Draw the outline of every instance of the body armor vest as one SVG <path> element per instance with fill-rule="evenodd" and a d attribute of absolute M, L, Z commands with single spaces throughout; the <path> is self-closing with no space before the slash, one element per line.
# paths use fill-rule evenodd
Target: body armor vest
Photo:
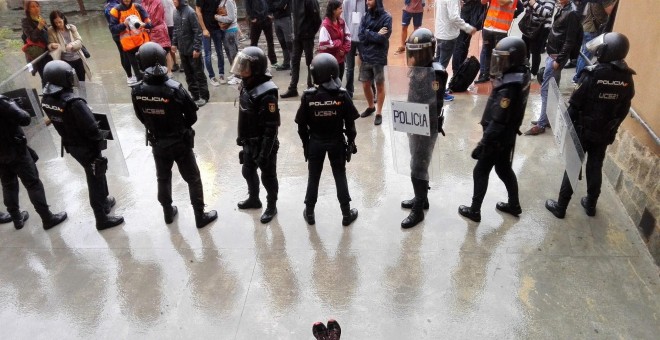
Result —
<path fill-rule="evenodd" d="M 261 99 L 268 94 L 278 95 L 277 86 L 273 81 L 269 80 L 249 90 L 244 88 L 241 91 L 239 100 L 238 135 L 238 139 L 246 139 L 260 137 L 264 134 L 265 127 L 264 118 L 259 116 L 260 112 Z"/>

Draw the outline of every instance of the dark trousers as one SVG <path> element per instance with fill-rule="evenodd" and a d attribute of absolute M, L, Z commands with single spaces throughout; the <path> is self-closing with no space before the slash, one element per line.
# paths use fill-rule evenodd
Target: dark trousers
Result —
<path fill-rule="evenodd" d="M 531 57 L 531 73 L 535 76 L 538 72 L 541 60 L 541 54 L 544 53 L 545 49 L 546 42 L 549 34 L 549 29 L 544 27 L 538 34 L 536 38 L 532 39 L 524 35 L 523 34 L 522 38 L 526 45 L 528 53 L 530 53 Z"/>
<path fill-rule="evenodd" d="M 515 205 L 519 205 L 518 187 L 517 178 L 512 168 L 512 158 L 513 146 L 506 147 L 482 159 L 478 160 L 473 171 L 474 189 L 471 208 L 472 206 L 473 210 L 479 211 L 487 190 L 489 179 L 489 174 L 494 166 L 497 175 L 503 182 L 507 190 L 510 204 Z"/>
<path fill-rule="evenodd" d="M 40 75 L 42 88 L 45 87 L 46 83 L 44 80 L 43 76 L 43 72 L 46 64 L 54 59 L 49 55 L 51 54 L 47 54 L 35 64 L 33 64 L 34 67 L 38 73 Z"/>
<path fill-rule="evenodd" d="M 464 62 L 468 55 L 471 38 L 472 36 L 468 34 L 461 30 L 459 34 L 458 38 L 456 38 L 452 57 L 452 69 L 455 74 L 463 62 Z"/>
<path fill-rule="evenodd" d="M 300 63 L 303 51 L 304 51 L 305 55 L 305 62 L 308 70 L 307 77 L 307 89 L 313 86 L 311 78 L 311 74 L 309 71 L 309 67 L 313 58 L 314 42 L 314 38 L 296 39 L 294 38 L 293 44 L 292 59 L 291 58 L 292 66 L 292 70 L 291 81 L 289 87 L 290 90 L 296 90 L 299 79 L 300 67 Z"/>
<path fill-rule="evenodd" d="M 121 64 L 128 78 L 132 76 L 131 65 L 126 54 L 123 50 L 120 42 L 119 37 L 114 37 L 113 35 L 113 40 L 115 43 L 118 49 Z"/>
<path fill-rule="evenodd" d="M 91 149 L 84 147 L 67 147 L 67 150 L 78 163 L 83 166 L 86 176 L 90 205 L 97 219 L 106 216 L 105 210 L 106 208 L 106 200 L 109 194 L 105 173 L 101 174 L 94 174 L 93 168 L 92 164 L 96 158 L 101 157 L 101 152 L 96 150 Z"/>
<path fill-rule="evenodd" d="M 485 29 L 481 31 L 483 40 L 481 53 L 480 56 L 480 77 L 489 77 L 490 71 L 490 62 L 492 51 L 499 41 L 504 38 L 507 37 L 507 33 L 497 32 Z"/>
<path fill-rule="evenodd" d="M 29 198 L 38 214 L 43 218 L 48 217 L 50 212 L 46 199 L 44 188 L 39 176 L 37 168 L 33 159 L 28 151 L 27 147 L 22 147 L 23 150 L 17 151 L 17 156 L 11 163 L 5 164 L 0 164 L 0 178 L 3 190 L 3 200 L 8 212 L 14 216 L 19 215 L 19 193 L 18 178 L 20 178 L 28 193 Z"/>
<path fill-rule="evenodd" d="M 339 77 L 340 83 L 343 79 L 343 77 L 345 70 L 345 63 L 340 63 L 342 64 L 339 64 Z"/>
<path fill-rule="evenodd" d="M 607 148 L 607 144 L 595 144 L 587 142 L 581 142 L 587 156 L 586 169 L 587 193 L 590 203 L 595 206 L 600 194 L 602 181 L 602 168 Z M 573 193 L 573 189 L 565 171 L 559 194 L 559 204 L 564 207 L 568 205 Z"/>
<path fill-rule="evenodd" d="M 344 138 L 337 139 L 325 140 L 311 138 L 308 147 L 308 179 L 307 190 L 305 198 L 305 204 L 313 206 L 317 203 L 318 189 L 326 153 L 329 158 L 337 192 L 337 197 L 340 205 L 346 205 L 350 203 L 351 199 L 348 188 L 346 173 L 346 160 Z"/>
<path fill-rule="evenodd" d="M 251 46 L 257 46 L 262 31 L 263 31 L 266 39 L 267 45 L 267 52 L 268 58 L 271 64 L 277 64 L 277 57 L 275 53 L 273 35 L 273 25 L 272 20 L 268 19 L 262 21 L 258 20 L 255 22 L 250 22 L 250 38 Z"/>
<path fill-rule="evenodd" d="M 205 75 L 203 66 L 201 52 L 199 58 L 193 58 L 192 55 L 188 55 L 180 54 L 181 66 L 183 67 L 185 76 L 189 91 L 194 100 L 203 99 L 208 101 L 210 97 L 206 75 Z"/>
<path fill-rule="evenodd" d="M 191 203 L 194 209 L 204 209 L 204 202 L 203 187 L 199 169 L 195 159 L 194 150 L 182 142 L 165 148 L 153 146 L 152 150 L 155 162 L 158 186 L 158 200 L 163 207 L 169 207 L 172 203 L 172 166 L 175 161 L 183 179 L 187 182 L 188 186 Z"/>
<path fill-rule="evenodd" d="M 259 167 L 252 156 L 246 153 L 242 167 L 242 175 L 246 180 L 250 197 L 259 197 L 260 185 L 259 177 L 257 173 L 258 167 L 261 171 L 261 180 L 267 193 L 267 200 L 270 204 L 274 204 L 277 200 L 279 187 L 278 183 L 276 166 L 277 162 L 277 153 L 279 146 L 279 142 L 276 143 L 266 163 Z"/>
<path fill-rule="evenodd" d="M 292 49 L 293 45 L 292 40 L 292 24 L 290 16 L 281 18 L 277 18 L 274 20 L 275 32 L 282 49 L 283 55 L 283 61 L 282 65 L 286 66 L 290 66 L 290 62 Z"/>
<path fill-rule="evenodd" d="M 355 62 L 356 56 L 360 42 L 352 41 L 351 45 L 351 49 L 345 57 L 346 73 L 347 78 L 345 85 L 345 87 L 351 98 L 353 97 L 354 91 L 354 78 Z"/>
<path fill-rule="evenodd" d="M 140 69 L 136 54 L 139 48 L 135 48 L 135 49 L 128 51 L 125 52 L 128 60 L 131 66 L 133 71 L 133 74 L 139 82 L 143 79 L 143 74 L 141 70 Z"/>

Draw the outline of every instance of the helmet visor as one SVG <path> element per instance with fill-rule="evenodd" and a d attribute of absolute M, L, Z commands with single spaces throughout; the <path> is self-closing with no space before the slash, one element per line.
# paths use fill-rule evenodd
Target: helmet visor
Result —
<path fill-rule="evenodd" d="M 490 67 L 490 76 L 494 78 L 501 77 L 505 71 L 507 71 L 510 67 L 510 53 L 507 51 L 503 51 L 493 50 L 492 53 Z"/>
<path fill-rule="evenodd" d="M 425 43 L 406 43 L 406 62 L 408 67 L 417 66 L 428 66 L 432 62 L 435 51 L 433 42 L 427 42 Z"/>
<path fill-rule="evenodd" d="M 605 34 L 607 33 L 605 33 L 598 36 L 586 43 L 585 47 L 586 47 L 587 51 L 594 55 L 597 55 L 597 53 L 602 47 L 606 45 L 605 40 Z"/>
<path fill-rule="evenodd" d="M 236 56 L 230 72 L 235 76 L 239 78 L 244 78 L 252 76 L 252 63 L 257 61 L 257 57 L 252 57 L 246 54 L 241 51 Z"/>

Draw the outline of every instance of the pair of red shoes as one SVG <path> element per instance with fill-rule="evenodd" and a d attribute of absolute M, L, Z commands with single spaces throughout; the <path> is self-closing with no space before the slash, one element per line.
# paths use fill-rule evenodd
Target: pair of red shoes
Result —
<path fill-rule="evenodd" d="M 341 329 L 337 321 L 333 319 L 329 319 L 327 323 L 327 327 L 321 322 L 317 322 L 313 324 L 312 330 L 314 337 L 318 340 L 339 340 L 341 335 Z"/>

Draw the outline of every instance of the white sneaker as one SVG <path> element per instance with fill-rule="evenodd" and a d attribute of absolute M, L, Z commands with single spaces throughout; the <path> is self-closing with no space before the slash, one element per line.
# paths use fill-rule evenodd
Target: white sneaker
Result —
<path fill-rule="evenodd" d="M 225 79 L 224 75 L 219 75 L 217 79 L 218 80 L 220 84 L 225 84 L 228 82 Z"/>
<path fill-rule="evenodd" d="M 227 83 L 229 85 L 237 85 L 241 83 L 241 79 L 237 78 L 232 75 L 228 80 Z"/>
<path fill-rule="evenodd" d="M 216 87 L 220 85 L 220 84 L 215 77 L 211 78 L 210 77 L 209 83 L 210 81 L 211 85 L 216 86 Z"/>
<path fill-rule="evenodd" d="M 134 76 L 130 77 L 127 77 L 127 84 L 130 85 L 136 84 L 138 82 L 136 77 Z"/>

